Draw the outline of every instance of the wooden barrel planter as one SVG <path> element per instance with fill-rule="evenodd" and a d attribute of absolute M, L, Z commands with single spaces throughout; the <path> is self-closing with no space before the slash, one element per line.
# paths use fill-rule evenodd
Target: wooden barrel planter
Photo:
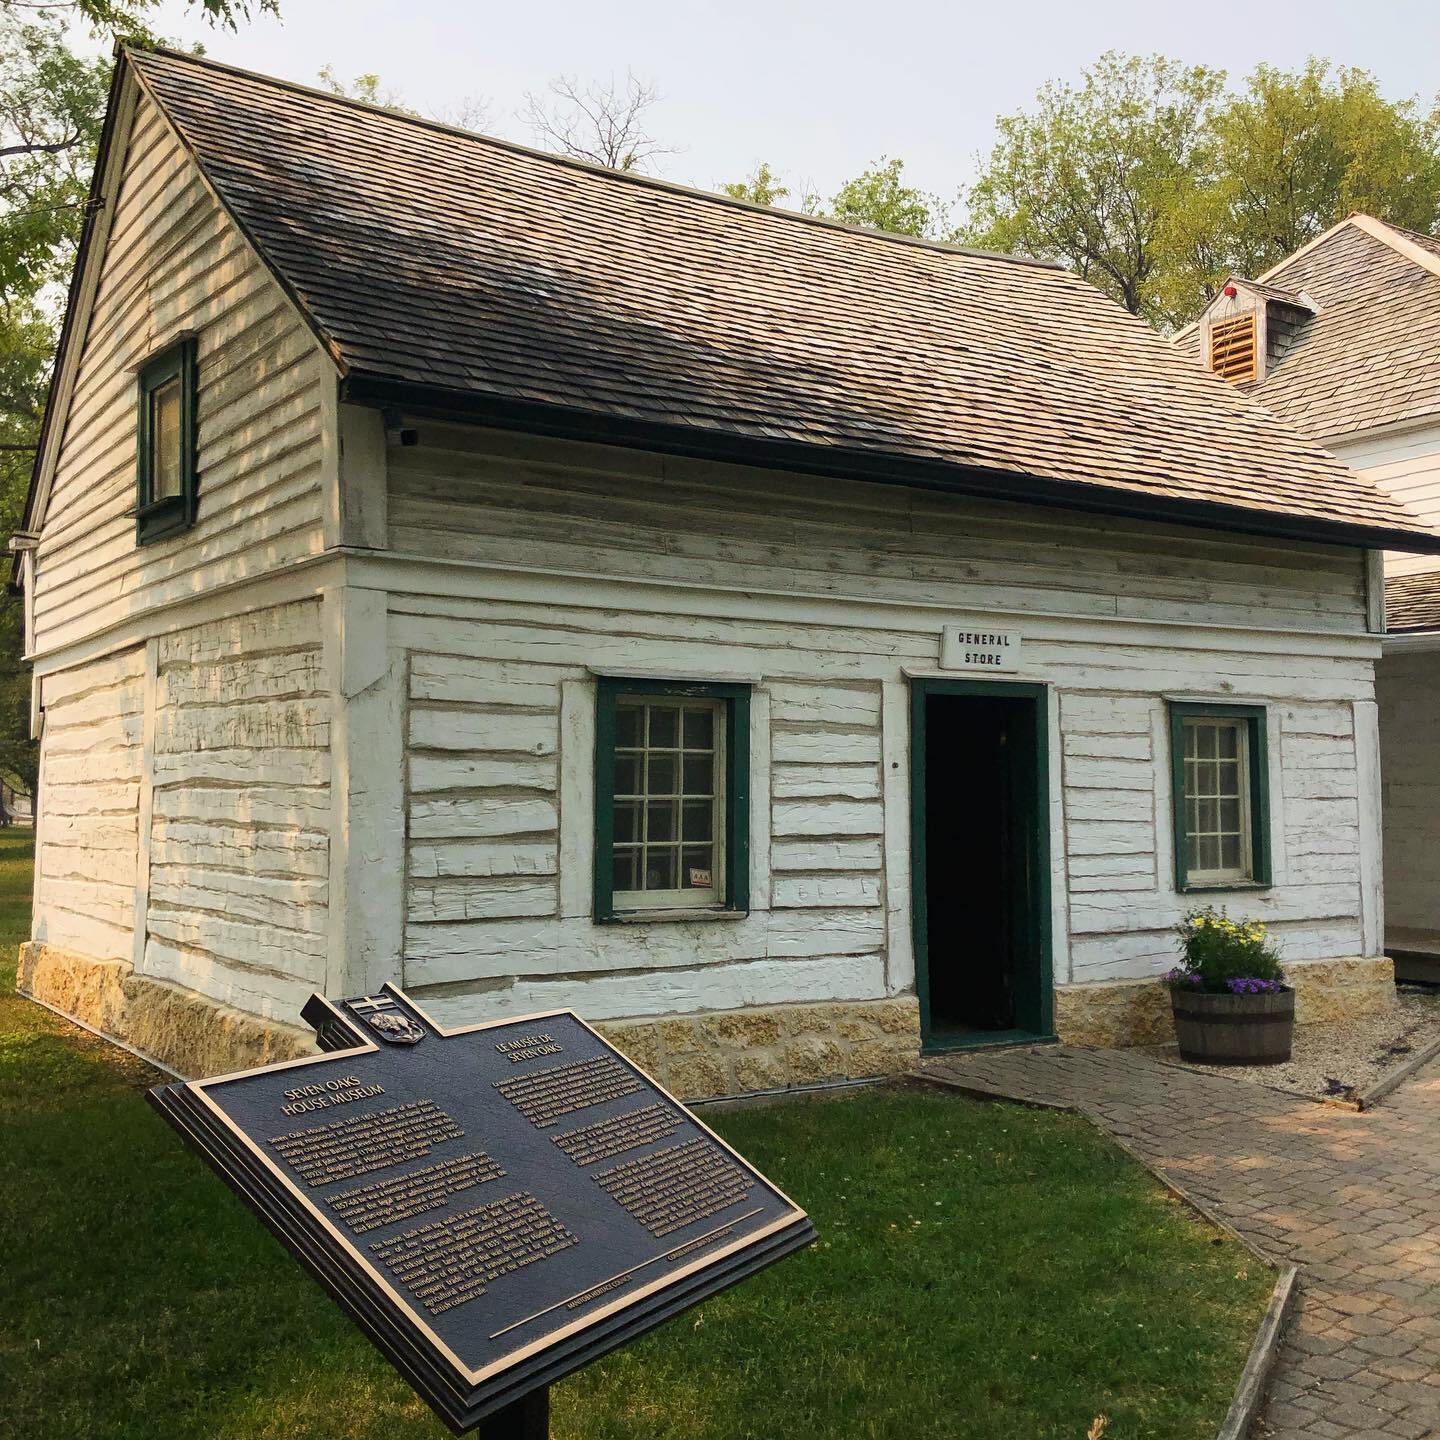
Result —
<path fill-rule="evenodd" d="M 1221 994 L 1171 990 L 1172 1008 L 1181 1059 L 1215 1065 L 1261 1065 L 1286 1063 L 1291 1057 L 1294 1021 L 1294 990 L 1287 988 L 1278 992 L 1255 994 Z"/>

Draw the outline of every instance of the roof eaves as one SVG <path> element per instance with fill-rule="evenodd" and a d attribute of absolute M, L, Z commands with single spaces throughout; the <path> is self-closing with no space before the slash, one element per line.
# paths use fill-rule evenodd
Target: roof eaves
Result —
<path fill-rule="evenodd" d="M 426 386 L 379 374 L 352 371 L 341 383 L 340 398 L 351 403 L 529 433 L 745 465 L 924 488 L 1095 513 L 1306 542 L 1440 554 L 1440 533 L 1424 529 L 1375 525 L 1133 491 L 1036 474 L 989 469 L 884 452 L 826 446 L 803 441 L 757 438 L 723 431 L 618 416 L 502 396 Z"/>

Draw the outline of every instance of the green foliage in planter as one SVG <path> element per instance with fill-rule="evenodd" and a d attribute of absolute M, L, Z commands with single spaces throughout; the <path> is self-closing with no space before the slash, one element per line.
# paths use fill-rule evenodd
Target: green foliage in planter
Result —
<path fill-rule="evenodd" d="M 1262 922 L 1248 919 L 1231 920 L 1224 910 L 1210 906 L 1189 912 L 1177 928 L 1182 963 L 1162 977 L 1172 989 L 1213 993 L 1271 993 L 1283 988 L 1284 976 L 1279 955 Z"/>

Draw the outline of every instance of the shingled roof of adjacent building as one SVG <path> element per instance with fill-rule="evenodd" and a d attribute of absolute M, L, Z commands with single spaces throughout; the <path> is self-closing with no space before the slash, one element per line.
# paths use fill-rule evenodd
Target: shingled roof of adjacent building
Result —
<path fill-rule="evenodd" d="M 1385 584 L 1386 628 L 1393 633 L 1440 630 L 1440 573 L 1431 572 L 1388 577 Z"/>
<path fill-rule="evenodd" d="M 1397 502 L 1276 422 L 1263 408 L 1176 356 L 1166 342 L 1075 275 L 1055 266 L 857 230 L 543 154 L 172 52 L 126 49 L 123 58 L 170 119 L 220 198 L 303 311 L 340 368 L 346 398 L 470 414 L 489 422 L 574 434 L 579 416 L 599 438 L 838 473 L 864 474 L 1316 539 L 1440 549 L 1440 540 Z"/>
<path fill-rule="evenodd" d="M 1275 287 L 1309 296 L 1318 311 L 1299 326 L 1261 380 L 1243 387 L 1271 411 L 1309 438 L 1332 440 L 1355 432 L 1421 420 L 1440 413 L 1440 239 L 1405 230 L 1359 213 L 1345 219 L 1263 275 L 1263 285 L 1243 280 L 1265 294 Z M 1192 330 L 1176 340 L 1194 355 L 1199 336 Z"/>

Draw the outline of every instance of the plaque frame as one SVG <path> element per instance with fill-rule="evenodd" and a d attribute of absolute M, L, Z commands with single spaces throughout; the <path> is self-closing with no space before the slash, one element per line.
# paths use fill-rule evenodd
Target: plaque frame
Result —
<path fill-rule="evenodd" d="M 665 1088 L 571 1009 L 557 1009 L 445 1027 L 390 981 L 378 990 L 444 1040 L 557 1020 L 571 1020 L 639 1078 L 728 1159 L 765 1187 L 785 1208 L 783 1213 L 710 1249 L 698 1243 L 751 1217 L 713 1215 L 714 1231 L 687 1238 L 491 1333 L 490 1340 L 541 1319 L 599 1287 L 618 1283 L 614 1298 L 596 1297 L 595 1309 L 540 1333 L 497 1358 L 472 1367 L 442 1338 L 420 1306 L 400 1289 L 209 1093 L 238 1080 L 300 1069 L 315 1074 L 331 1060 L 343 1064 L 392 1048 L 370 1033 L 361 1019 L 325 997 L 313 996 L 304 1012 L 327 1048 L 321 1053 L 154 1089 L 149 1100 L 238 1195 L 457 1434 L 604 1353 L 813 1241 L 815 1231 L 804 1210 Z M 694 1246 L 696 1250 L 632 1289 L 631 1276 Z"/>

